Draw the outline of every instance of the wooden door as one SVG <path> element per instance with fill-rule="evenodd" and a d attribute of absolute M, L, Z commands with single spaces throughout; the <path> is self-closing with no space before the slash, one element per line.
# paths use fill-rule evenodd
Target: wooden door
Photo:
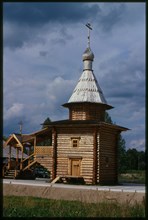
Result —
<path fill-rule="evenodd" d="M 71 175 L 74 176 L 80 176 L 80 159 L 71 159 Z"/>

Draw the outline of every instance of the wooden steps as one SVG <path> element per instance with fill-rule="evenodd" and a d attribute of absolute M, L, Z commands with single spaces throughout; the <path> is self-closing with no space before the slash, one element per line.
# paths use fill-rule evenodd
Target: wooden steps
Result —
<path fill-rule="evenodd" d="M 38 162 L 35 160 L 33 161 L 22 170 L 24 171 L 26 170 L 35 164 L 36 163 Z"/>
<path fill-rule="evenodd" d="M 4 178 L 9 179 L 14 179 L 15 177 L 15 170 L 7 170 L 4 175 Z"/>
<path fill-rule="evenodd" d="M 20 171 L 21 170 L 17 170 L 17 171 L 13 169 L 9 170 L 7 170 L 4 175 L 3 178 L 10 179 L 14 179 L 19 175 Z"/>
<path fill-rule="evenodd" d="M 40 155 L 36 155 L 35 159 L 40 165 L 44 167 L 49 171 L 51 172 L 52 170 L 52 157 L 51 157 L 44 155 L 45 156 Z"/>
<path fill-rule="evenodd" d="M 58 176 L 50 183 L 52 184 L 56 183 L 59 179 L 60 181 L 60 178 L 62 177 Z"/>

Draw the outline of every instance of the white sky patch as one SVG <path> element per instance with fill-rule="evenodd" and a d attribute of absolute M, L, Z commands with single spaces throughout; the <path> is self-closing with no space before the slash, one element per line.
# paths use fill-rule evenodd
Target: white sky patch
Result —
<path fill-rule="evenodd" d="M 46 98 L 47 100 L 49 97 L 49 101 L 52 102 L 57 103 L 57 101 L 60 105 L 60 103 L 63 104 L 66 102 L 68 102 L 67 97 L 68 99 L 69 94 L 71 94 L 71 90 L 74 85 L 74 81 L 70 80 L 66 80 L 59 76 L 60 77 L 56 77 L 52 82 L 47 85 L 47 89 Z"/>
<path fill-rule="evenodd" d="M 11 118 L 15 118 L 17 115 L 17 117 L 22 115 L 22 112 L 24 108 L 24 104 L 18 103 L 13 103 L 13 105 L 8 109 L 4 112 L 4 119 L 10 120 Z"/>
<path fill-rule="evenodd" d="M 142 151 L 145 150 L 145 146 L 144 148 L 145 144 L 145 139 L 136 139 L 138 140 L 134 140 L 130 141 L 130 144 L 131 148 L 134 148 L 138 150 L 138 151 Z"/>

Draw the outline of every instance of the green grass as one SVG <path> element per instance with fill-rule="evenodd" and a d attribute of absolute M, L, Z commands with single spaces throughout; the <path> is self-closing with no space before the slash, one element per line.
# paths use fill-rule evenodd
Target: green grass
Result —
<path fill-rule="evenodd" d="M 55 200 L 39 198 L 34 197 L 30 197 L 4 196 L 3 201 L 3 217 L 145 217 L 145 206 L 144 202 L 140 203 L 136 203 L 133 205 L 125 204 L 119 205 L 121 204 L 113 202 L 89 203 L 83 203 L 79 201 L 69 201 Z"/>

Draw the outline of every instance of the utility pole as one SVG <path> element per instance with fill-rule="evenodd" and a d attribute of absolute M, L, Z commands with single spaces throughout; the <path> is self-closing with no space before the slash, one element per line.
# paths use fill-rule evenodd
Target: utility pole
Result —
<path fill-rule="evenodd" d="M 20 133 L 22 137 L 22 130 L 23 122 L 21 120 L 18 124 L 20 125 Z"/>

